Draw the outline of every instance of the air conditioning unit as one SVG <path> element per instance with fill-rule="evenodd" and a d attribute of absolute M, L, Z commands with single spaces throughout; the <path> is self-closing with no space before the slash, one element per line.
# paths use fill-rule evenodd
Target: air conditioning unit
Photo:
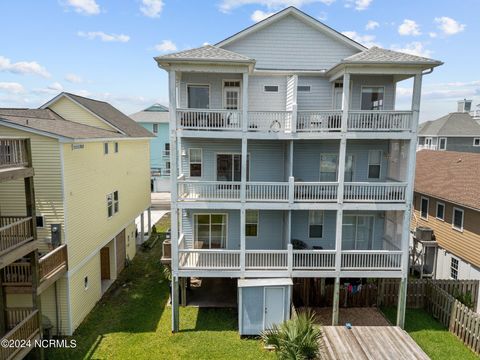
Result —
<path fill-rule="evenodd" d="M 426 241 L 432 241 L 433 239 L 433 229 L 432 229 L 428 227 L 417 227 L 416 229 L 415 236 L 417 240 Z"/>

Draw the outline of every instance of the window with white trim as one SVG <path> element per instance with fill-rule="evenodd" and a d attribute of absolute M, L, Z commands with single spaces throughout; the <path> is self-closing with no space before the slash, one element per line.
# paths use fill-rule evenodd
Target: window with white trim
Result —
<path fill-rule="evenodd" d="M 439 138 L 439 150 L 446 150 L 447 148 L 447 138 L 443 137 L 441 138 Z"/>
<path fill-rule="evenodd" d="M 461 209 L 455 207 L 453 208 L 452 225 L 453 229 L 460 231 L 463 231 L 464 221 L 464 211 Z"/>
<path fill-rule="evenodd" d="M 384 87 L 362 87 L 361 92 L 361 110 L 383 110 L 384 91 Z"/>
<path fill-rule="evenodd" d="M 474 138 L 473 141 L 473 146 L 475 147 L 479 147 L 480 145 L 480 138 Z"/>
<path fill-rule="evenodd" d="M 444 221 L 445 217 L 445 204 L 440 202 L 437 202 L 436 205 L 436 218 L 440 220 Z"/>
<path fill-rule="evenodd" d="M 109 145 L 107 141 L 105 144 L 104 142 L 104 153 L 106 156 L 109 152 Z"/>
<path fill-rule="evenodd" d="M 200 148 L 190 148 L 189 151 L 189 163 L 190 177 L 201 177 L 202 175 L 202 149 Z"/>
<path fill-rule="evenodd" d="M 311 92 L 311 86 L 309 85 L 298 85 L 297 87 L 297 91 L 300 92 Z"/>
<path fill-rule="evenodd" d="M 323 211 L 319 210 L 312 210 L 310 211 L 309 212 L 309 238 L 322 238 L 323 236 L 323 231 L 324 215 Z"/>
<path fill-rule="evenodd" d="M 368 179 L 380 179 L 381 169 L 382 150 L 371 150 L 370 152 L 369 150 L 368 165 Z"/>
<path fill-rule="evenodd" d="M 421 197 L 420 215 L 422 219 L 428 220 L 428 213 L 429 203 L 429 199 L 425 197 Z"/>
<path fill-rule="evenodd" d="M 107 194 L 107 211 L 108 217 L 112 217 L 115 214 L 119 212 L 119 195 L 118 191 L 114 191 L 113 193 Z"/>
<path fill-rule="evenodd" d="M 45 226 L 45 219 L 43 215 L 40 215 L 36 216 L 36 227 L 39 228 L 44 228 Z"/>
<path fill-rule="evenodd" d="M 210 107 L 210 89 L 209 85 L 187 85 L 187 102 L 188 108 L 207 109 Z"/>
<path fill-rule="evenodd" d="M 156 134 L 158 133 L 158 124 L 156 123 L 154 123 L 152 129 L 153 134 L 157 135 Z"/>
<path fill-rule="evenodd" d="M 119 152 L 119 144 L 120 143 L 116 142 L 114 144 L 114 152 L 117 153 Z"/>
<path fill-rule="evenodd" d="M 278 92 L 279 90 L 279 86 L 277 85 L 264 85 L 264 92 Z"/>
<path fill-rule="evenodd" d="M 455 280 L 458 279 L 458 275 L 459 263 L 458 259 L 452 257 L 451 260 L 450 273 L 450 277 Z"/>
<path fill-rule="evenodd" d="M 245 232 L 246 237 L 254 237 L 258 236 L 259 213 L 259 211 L 258 210 L 246 210 Z"/>

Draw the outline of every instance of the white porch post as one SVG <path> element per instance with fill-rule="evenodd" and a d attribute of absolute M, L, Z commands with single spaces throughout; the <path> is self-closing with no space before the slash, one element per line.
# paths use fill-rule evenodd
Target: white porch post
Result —
<path fill-rule="evenodd" d="M 246 253 L 245 255 L 246 245 L 245 241 L 246 237 L 245 229 L 246 217 L 246 212 L 245 208 L 242 207 L 240 211 L 240 264 L 240 269 L 242 274 L 242 278 L 245 274 L 245 261 Z"/>
<path fill-rule="evenodd" d="M 171 164 L 170 169 L 171 175 L 171 258 L 172 280 L 172 332 L 177 332 L 179 328 L 178 275 L 178 240 L 179 236 L 178 231 L 178 220 L 177 195 L 178 166 L 177 162 L 178 156 L 177 152 L 178 152 L 176 128 L 176 114 L 177 100 L 176 95 L 177 75 L 175 70 L 169 70 L 169 105 L 170 127 L 170 144 L 171 154 L 170 158 Z"/>
<path fill-rule="evenodd" d="M 407 294 L 408 282 L 409 252 L 410 224 L 413 195 L 413 190 L 415 175 L 416 153 L 417 131 L 419 116 L 421 93 L 422 75 L 420 72 L 415 75 L 414 80 L 412 100 L 412 122 L 411 137 L 409 141 L 408 168 L 407 176 L 406 199 L 405 209 L 403 218 L 402 239 L 402 277 L 399 292 L 399 296 L 397 312 L 397 326 L 404 327 L 405 319 L 405 311 Z"/>
<path fill-rule="evenodd" d="M 147 237 L 150 237 L 151 233 L 152 225 L 151 208 L 150 206 L 147 210 L 147 220 L 148 228 Z"/>
<path fill-rule="evenodd" d="M 140 243 L 143 244 L 145 240 L 144 231 L 144 213 L 143 211 L 140 217 Z"/>
<path fill-rule="evenodd" d="M 242 131 L 247 133 L 248 129 L 248 94 L 249 76 L 248 72 L 244 72 L 242 76 Z"/>
<path fill-rule="evenodd" d="M 240 199 L 242 203 L 245 203 L 246 199 L 246 192 L 247 172 L 247 164 L 248 150 L 247 152 L 248 145 L 246 137 L 246 135 L 244 134 L 241 141 L 241 178 L 240 195 Z"/>
<path fill-rule="evenodd" d="M 340 291 L 340 277 L 337 276 L 335 279 L 334 288 L 333 300 L 332 317 L 332 326 L 334 326 L 338 325 L 339 315 L 339 305 L 340 295 L 339 297 Z"/>
<path fill-rule="evenodd" d="M 292 110 L 291 131 L 293 133 L 295 133 L 297 128 L 297 120 L 298 114 L 297 97 L 298 77 L 299 76 L 295 74 L 294 76 L 293 74 L 293 99 Z"/>
<path fill-rule="evenodd" d="M 349 73 L 345 73 L 343 77 L 343 85 L 342 104 L 343 108 L 342 121 L 342 132 L 346 132 L 348 128 L 347 122 L 350 103 L 350 75 Z"/>

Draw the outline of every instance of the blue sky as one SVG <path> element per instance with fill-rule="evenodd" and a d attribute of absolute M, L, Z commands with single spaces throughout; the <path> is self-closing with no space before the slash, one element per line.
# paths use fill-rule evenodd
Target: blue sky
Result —
<path fill-rule="evenodd" d="M 177 50 L 200 46 L 207 42 L 213 44 L 250 25 L 267 15 L 290 5 L 294 5 L 337 30 L 343 32 L 367 46 L 377 45 L 443 60 L 446 64 L 425 77 L 424 83 L 421 120 L 433 119 L 456 109 L 456 101 L 465 97 L 473 99 L 475 104 L 480 103 L 480 73 L 478 64 L 480 53 L 478 42 L 480 1 L 474 0 L 254 0 L 1 0 L 0 5 L 0 20 L 3 28 L 0 37 L 0 107 L 37 107 L 62 90 L 69 91 L 108 101 L 128 114 L 146 107 L 154 102 L 166 103 L 168 98 L 166 73 L 156 66 L 152 56 Z M 397 107 L 405 108 L 409 101 L 411 85 L 408 81 L 398 84 Z"/>

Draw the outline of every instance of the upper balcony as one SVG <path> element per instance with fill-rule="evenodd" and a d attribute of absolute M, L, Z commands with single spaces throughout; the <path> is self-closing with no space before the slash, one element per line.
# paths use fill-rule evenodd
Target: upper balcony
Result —
<path fill-rule="evenodd" d="M 30 158 L 29 147 L 29 139 L 7 138 L 0 138 L 0 182 L 9 181 L 23 178 L 33 176 L 33 170 Z"/>
<path fill-rule="evenodd" d="M 37 244 L 34 240 L 34 225 L 32 217 L 12 216 L 2 216 L 0 219 L 0 268 L 26 255 L 37 248 Z"/>

